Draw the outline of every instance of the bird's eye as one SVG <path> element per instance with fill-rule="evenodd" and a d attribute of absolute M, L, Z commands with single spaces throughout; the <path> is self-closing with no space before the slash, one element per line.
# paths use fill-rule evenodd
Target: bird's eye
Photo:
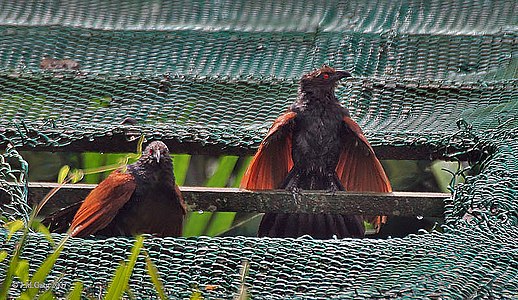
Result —
<path fill-rule="evenodd" d="M 153 153 L 153 149 L 149 149 L 149 155 L 152 155 Z"/>
<path fill-rule="evenodd" d="M 330 75 L 329 77 L 329 74 L 325 73 L 322 75 L 323 79 L 329 79 Z"/>

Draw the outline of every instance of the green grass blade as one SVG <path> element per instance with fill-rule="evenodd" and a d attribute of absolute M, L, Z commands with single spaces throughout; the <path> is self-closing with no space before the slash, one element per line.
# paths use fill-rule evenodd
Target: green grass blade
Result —
<path fill-rule="evenodd" d="M 252 159 L 252 157 L 250 156 L 245 159 L 244 160 L 237 172 L 235 181 L 232 186 L 232 187 L 237 188 L 239 188 L 241 180 L 245 173 Z"/>
<path fill-rule="evenodd" d="M 235 213 L 209 213 L 205 212 L 201 213 L 197 212 L 191 212 L 188 216 L 184 229 L 183 236 L 191 236 L 210 235 L 221 231 L 231 226 Z M 210 187 L 225 187 L 231 176 L 239 157 L 235 156 L 221 156 L 218 161 L 218 166 L 212 176 L 206 181 L 205 186 Z"/>
<path fill-rule="evenodd" d="M 53 293 L 51 293 L 53 292 L 49 290 L 45 292 L 42 295 L 37 298 L 39 300 L 52 300 L 56 299 Z"/>
<path fill-rule="evenodd" d="M 81 282 L 75 282 L 72 288 L 72 289 L 67 296 L 66 300 L 79 300 L 81 299 L 81 295 L 83 288 L 83 283 Z"/>
<path fill-rule="evenodd" d="M 121 298 L 124 291 L 124 287 L 123 280 L 126 267 L 127 269 L 127 265 L 123 260 L 117 268 L 111 283 L 110 284 L 106 295 L 104 299 L 119 299 Z"/>
<path fill-rule="evenodd" d="M 194 212 L 189 212 L 187 215 L 186 223 L 185 223 L 183 232 L 183 236 L 187 237 L 194 236 L 198 236 L 202 235 L 205 229 L 211 218 L 212 213 L 202 212 L 204 213 Z"/>
<path fill-rule="evenodd" d="M 52 237 L 48 228 L 40 222 L 36 220 L 35 219 L 31 225 L 31 228 L 37 232 L 42 233 L 52 246 L 56 245 Z"/>
<path fill-rule="evenodd" d="M 246 277 L 248 276 L 250 265 L 249 261 L 245 260 L 242 263 L 242 267 L 240 273 L 241 277 L 240 282 L 240 287 L 238 293 L 234 298 L 234 300 L 246 300 L 250 299 L 246 285 Z"/>
<path fill-rule="evenodd" d="M 0 263 L 6 259 L 8 255 L 7 251 L 3 250 L 1 251 L 0 252 Z"/>
<path fill-rule="evenodd" d="M 18 260 L 14 274 L 16 276 L 24 283 L 27 283 L 29 280 L 29 264 L 28 260 L 23 259 L 19 259 L 21 260 Z"/>
<path fill-rule="evenodd" d="M 136 241 L 132 249 L 132 251 L 125 274 L 125 278 L 124 279 L 126 283 L 126 286 L 129 281 L 132 272 L 137 260 L 139 254 L 141 250 L 143 245 L 144 237 L 142 236 L 136 236 Z"/>
<path fill-rule="evenodd" d="M 174 156 L 173 163 L 175 178 L 177 184 L 180 185 L 184 185 L 188 170 L 190 163 L 191 155 L 185 154 L 175 154 Z"/>
<path fill-rule="evenodd" d="M 45 260 L 36 271 L 30 280 L 29 286 L 31 287 L 26 292 L 30 297 L 34 297 L 38 294 L 39 290 L 39 286 L 41 286 L 44 282 L 64 248 L 66 242 L 70 236 L 67 235 L 61 240 L 59 244 L 56 248 Z"/>
<path fill-rule="evenodd" d="M 106 165 L 105 158 L 105 156 L 99 153 L 88 152 L 82 154 L 82 168 L 85 169 L 91 169 L 100 167 Z M 89 174 L 84 176 L 83 182 L 86 183 L 92 184 L 99 183 L 101 177 L 101 173 L 95 173 L 93 174 Z"/>
<path fill-rule="evenodd" d="M 160 299 L 163 300 L 167 299 L 167 297 L 164 291 L 162 282 L 160 279 L 157 268 L 151 260 L 148 254 L 146 254 L 146 266 L 149 276 L 150 274 L 151 280 Z"/>
<path fill-rule="evenodd" d="M 202 300 L 204 299 L 202 295 L 202 293 L 199 289 L 195 288 L 197 289 L 194 289 L 189 298 L 189 300 Z"/>
<path fill-rule="evenodd" d="M 127 264 L 123 262 L 121 264 L 117 270 L 113 280 L 110 284 L 105 299 L 120 299 L 127 288 L 130 277 L 139 254 L 141 249 L 143 245 L 144 236 L 137 236 L 136 241 L 133 247 Z"/>
<path fill-rule="evenodd" d="M 211 236 L 215 236 L 222 233 L 222 232 L 226 232 L 230 227 L 231 229 L 236 213 L 234 212 L 216 212 L 218 213 L 213 213 L 207 225 L 203 235 Z"/>
<path fill-rule="evenodd" d="M 7 242 L 8 241 L 12 238 L 13 234 L 23 229 L 24 229 L 25 224 L 24 223 L 22 220 L 15 220 L 5 224 L 4 227 L 5 228 L 7 229 L 9 233 L 7 238 Z"/>
<path fill-rule="evenodd" d="M 213 175 L 209 178 L 205 184 L 205 186 L 210 187 L 225 187 L 228 182 L 231 175 L 239 158 L 238 156 L 222 156 L 219 160 L 217 168 Z"/>

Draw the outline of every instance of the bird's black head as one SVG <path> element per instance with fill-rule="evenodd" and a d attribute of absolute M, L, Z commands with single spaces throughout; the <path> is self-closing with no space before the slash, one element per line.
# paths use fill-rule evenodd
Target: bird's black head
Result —
<path fill-rule="evenodd" d="M 336 86 L 338 81 L 343 78 L 351 77 L 350 73 L 346 71 L 340 71 L 326 65 L 322 66 L 322 67 L 302 76 L 300 83 L 300 87 L 303 92 L 313 91 L 317 90 L 326 91 L 333 91 Z"/>
<path fill-rule="evenodd" d="M 140 161 L 143 163 L 153 165 L 161 165 L 166 164 L 171 165 L 171 159 L 168 147 L 164 143 L 160 141 L 154 141 L 147 146 L 143 152 Z"/>

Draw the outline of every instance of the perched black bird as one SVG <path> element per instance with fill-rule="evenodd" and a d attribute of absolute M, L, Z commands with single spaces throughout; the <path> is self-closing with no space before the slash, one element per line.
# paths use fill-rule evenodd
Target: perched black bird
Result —
<path fill-rule="evenodd" d="M 140 159 L 136 162 L 127 166 L 126 170 L 117 170 L 112 173 L 94 189 L 90 193 L 77 210 L 78 204 L 68 207 L 45 220 L 44 223 L 61 225 L 69 222 L 71 214 L 76 212 L 70 226 L 71 236 L 84 237 L 92 234 L 106 236 L 128 236 L 143 233 L 154 234 L 160 236 L 181 236 L 183 223 L 186 212 L 185 204 L 175 181 L 171 158 L 167 146 L 159 141 L 154 141 L 146 147 Z"/>
<path fill-rule="evenodd" d="M 349 111 L 340 104 L 334 92 L 339 80 L 351 76 L 348 72 L 336 70 L 327 66 L 323 67 L 303 76 L 300 81 L 298 98 L 285 113 L 276 120 L 259 148 L 241 182 L 241 187 L 248 189 L 287 189 L 296 192 L 300 190 L 331 190 L 390 192 L 391 186 L 383 169 L 372 148 L 363 134 L 358 124 L 351 119 Z M 258 235 L 274 237 L 295 237 L 308 234 L 316 238 L 330 238 L 334 235 L 340 238 L 347 237 L 363 237 L 365 232 L 362 216 L 332 214 L 304 214 L 266 213 L 260 225 Z M 377 227 L 382 221 L 383 217 L 373 217 Z"/>

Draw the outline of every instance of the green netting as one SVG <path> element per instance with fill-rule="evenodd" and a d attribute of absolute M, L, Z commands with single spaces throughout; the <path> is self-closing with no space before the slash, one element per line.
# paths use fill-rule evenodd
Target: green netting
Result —
<path fill-rule="evenodd" d="M 62 146 L 77 140 L 140 132 L 151 138 L 168 139 L 186 143 L 250 149 L 258 145 L 271 123 L 295 99 L 297 83 L 290 81 L 230 81 L 218 79 L 169 78 L 165 82 L 163 77 L 111 77 L 95 75 L 85 78 L 78 78 L 72 75 L 55 76 L 35 74 L 25 75 L 0 77 L 0 83 L 3 93 L 1 111 L 4 130 L 0 134 L 0 139 L 7 140 L 16 145 L 33 146 Z M 517 108 L 518 80 L 487 82 L 483 84 L 399 79 L 383 79 L 370 77 L 351 81 L 341 84 L 337 92 L 374 145 L 385 144 L 400 145 L 426 142 L 444 146 L 457 129 L 456 120 L 463 119 L 474 126 L 477 131 L 493 129 L 514 116 Z M 130 127 L 120 124 L 127 117 L 134 117 L 139 124 Z M 518 125 L 514 119 L 506 125 L 512 127 Z"/>
<path fill-rule="evenodd" d="M 250 271 L 246 281 L 253 299 L 282 299 L 286 298 L 327 299 L 334 297 L 346 299 L 386 299 L 390 298 L 437 299 L 515 299 L 518 294 L 518 285 L 516 281 L 518 275 L 516 227 L 504 231 L 500 230 L 494 234 L 480 230 L 473 230 L 468 233 L 456 230 L 449 234 L 429 234 L 385 241 L 369 240 L 354 240 L 326 241 L 295 239 L 245 238 L 230 238 L 148 239 L 145 246 L 164 280 L 166 291 L 171 299 L 188 299 L 194 285 L 198 285 L 207 299 L 230 299 L 237 293 L 240 283 L 239 273 L 242 259 L 250 260 Z M 62 253 L 61 258 L 53 270 L 53 279 L 65 274 L 56 290 L 57 294 L 63 296 L 70 288 L 74 280 L 82 280 L 90 295 L 98 295 L 101 287 L 105 292 L 107 284 L 119 262 L 127 257 L 133 241 L 122 238 L 104 240 L 72 240 Z M 157 297 L 145 268 L 145 263 L 142 259 L 137 262 L 131 281 L 131 290 L 140 298 Z M 43 238 L 34 236 L 26 252 L 30 252 L 31 265 L 41 263 L 51 249 Z M 219 285 L 215 291 L 205 291 L 205 285 Z M 9 244 L 8 249 L 12 249 L 13 245 Z"/>
<path fill-rule="evenodd" d="M 257 144 L 272 120 L 295 96 L 296 82 L 302 74 L 324 63 L 353 71 L 356 79 L 341 86 L 339 93 L 369 134 L 382 130 L 403 132 L 402 140 L 423 129 L 440 127 L 447 134 L 461 114 L 476 110 L 480 104 L 493 105 L 508 104 L 516 94 L 517 58 L 516 6 L 510 3 L 443 1 L 426 3 L 407 1 L 301 3 L 297 1 L 250 3 L 246 1 L 221 1 L 212 4 L 168 3 L 77 1 L 36 3 L 7 1 L 3 6 L 0 28 L 0 97 L 3 103 L 1 124 L 5 129 L 0 142 L 10 141 L 17 145 L 36 146 L 62 146 L 79 139 L 125 134 L 119 123 L 128 116 L 138 120 L 137 129 L 151 137 L 213 146 L 220 148 L 249 149 Z M 40 69 L 42 58 L 72 59 L 80 64 L 80 72 L 51 72 Z M 428 118 L 434 107 L 443 119 Z"/>
<path fill-rule="evenodd" d="M 10 144 L 2 155 L 0 153 L 0 216 L 5 217 L 7 220 L 0 220 L 0 224 L 2 224 L 6 221 L 10 221 L 20 219 L 27 221 L 30 214 L 31 209 L 27 202 L 27 180 L 28 164 Z"/>
<path fill-rule="evenodd" d="M 389 298 L 518 298 L 518 198 L 518 8 L 514 1 L 456 1 L 271 1 L 158 2 L 76 1 L 36 1 L 0 2 L 0 143 L 32 147 L 62 147 L 78 141 L 145 133 L 148 138 L 174 141 L 181 146 L 223 149 L 236 153 L 253 151 L 276 116 L 283 112 L 296 95 L 297 81 L 302 74 L 324 63 L 353 71 L 354 79 L 341 83 L 336 92 L 375 145 L 404 146 L 426 145 L 441 154 L 483 153 L 481 173 L 460 186 L 446 203 L 446 234 L 413 235 L 402 239 L 321 241 L 310 240 L 237 238 L 149 239 L 145 244 L 158 268 L 171 298 L 188 298 L 191 284 L 216 284 L 222 287 L 205 295 L 209 298 L 229 298 L 238 290 L 241 259 L 252 262 L 247 283 L 254 298 Z M 50 280 L 63 276 L 62 282 L 69 284 L 79 278 L 93 294 L 111 277 L 119 260 L 127 256 L 132 240 L 120 238 L 104 240 L 71 239 L 53 271 Z M 27 216 L 26 189 L 19 187 L 1 195 L 12 199 L 11 208 L 2 209 L 10 218 Z M 130 285 L 137 296 L 154 296 L 143 260 L 138 263 Z M 32 268 L 44 259 L 50 250 L 45 238 L 33 234 L 24 256 L 30 259 Z M 18 181 L 25 184 L 23 164 L 1 162 L 0 181 L 3 191 L 14 174 Z M 41 70 L 40 62 L 45 57 L 74 60 L 81 65 L 78 71 Z M 137 126 L 120 125 L 127 116 L 137 119 Z M 21 158 L 11 148 L 3 157 Z M 63 296 L 67 285 L 59 285 L 57 292 Z M 13 243 L 4 243 L 3 248 L 12 249 Z"/>

